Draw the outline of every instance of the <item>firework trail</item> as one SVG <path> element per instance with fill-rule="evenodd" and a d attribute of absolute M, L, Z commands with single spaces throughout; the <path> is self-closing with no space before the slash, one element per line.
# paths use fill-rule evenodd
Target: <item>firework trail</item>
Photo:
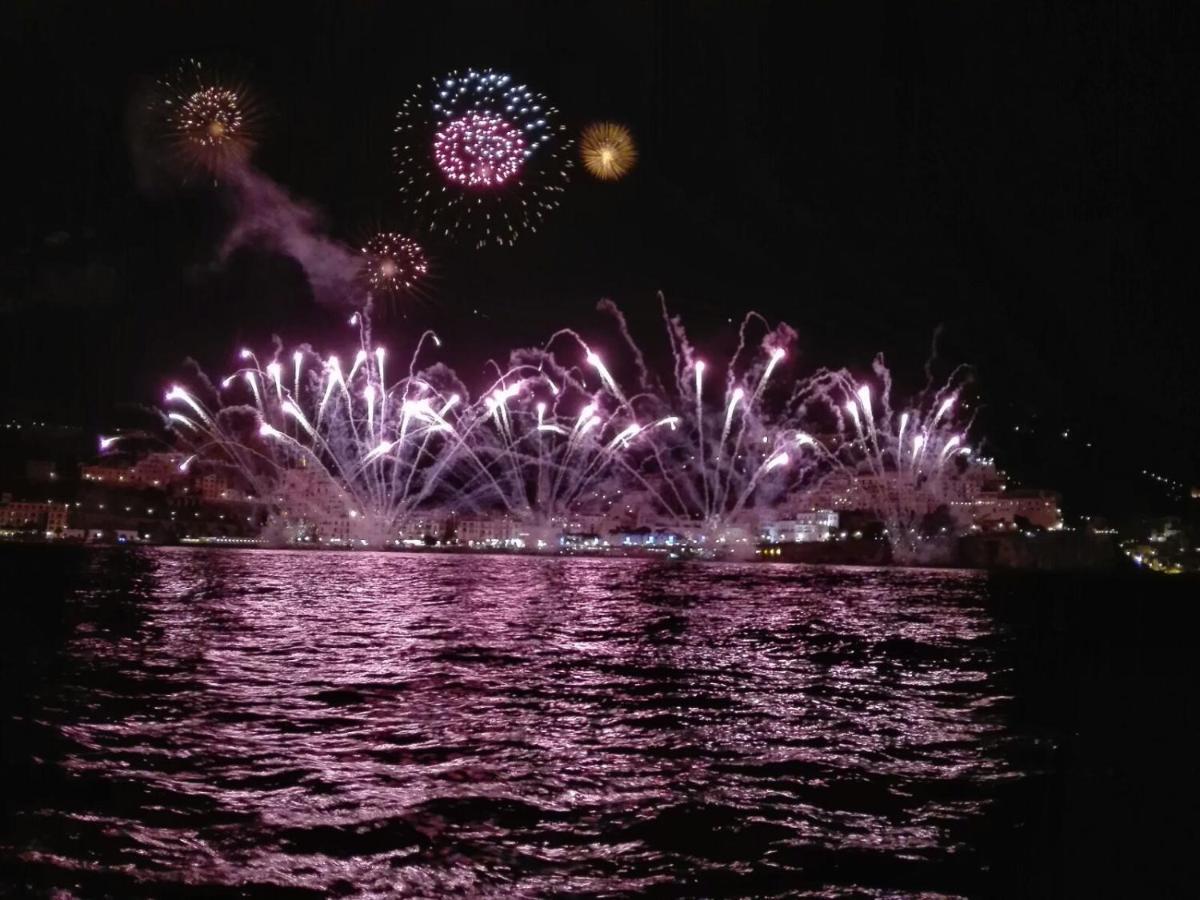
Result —
<path fill-rule="evenodd" d="M 395 539 L 399 528 L 421 510 L 434 506 L 459 512 L 502 512 L 547 527 L 567 513 L 588 488 L 608 478 L 614 460 L 643 430 L 625 425 L 610 393 L 589 390 L 577 371 L 560 366 L 549 351 L 516 351 L 507 367 L 495 366 L 495 376 L 475 402 L 452 371 L 439 364 L 417 369 L 422 351 L 441 342 L 433 332 L 423 333 L 400 377 L 390 381 L 387 350 L 371 343 L 369 319 L 357 313 L 351 320 L 359 330 L 359 347 L 348 364 L 336 355 L 320 359 L 305 345 L 286 357 L 277 344 L 265 365 L 249 348 L 241 351 L 239 368 L 215 384 L 201 377 L 199 387 L 172 386 L 166 395 L 166 421 L 191 464 L 223 470 L 272 511 L 272 518 L 290 534 L 311 532 L 313 522 L 333 522 L 348 514 L 354 533 L 344 538 L 379 545 Z M 592 397 L 577 414 L 573 405 Z"/>
<path fill-rule="evenodd" d="M 407 521 L 428 511 L 503 514 L 523 523 L 539 541 L 550 542 L 575 514 L 610 515 L 616 506 L 640 520 L 667 526 L 716 551 L 736 531 L 750 533 L 798 496 L 853 495 L 853 508 L 871 510 L 883 524 L 898 559 L 918 556 L 920 516 L 960 496 L 972 456 L 955 409 L 964 384 L 957 370 L 945 386 L 924 392 L 907 405 L 893 404 L 891 375 L 878 357 L 870 380 L 856 379 L 846 370 L 822 370 L 804 377 L 786 377 L 784 369 L 794 332 L 750 312 L 738 328 L 736 350 L 720 365 L 702 359 L 664 301 L 662 319 L 671 350 L 669 379 L 651 370 L 618 310 L 608 304 L 632 359 L 617 362 L 638 372 L 634 384 L 626 388 L 600 353 L 573 329 L 561 329 L 540 347 L 513 351 L 503 363 L 489 363 L 490 376 L 476 399 L 444 364 L 417 365 L 442 342 L 433 332 L 422 333 L 406 363 L 395 364 L 383 347 L 372 343 L 369 317 L 359 312 L 350 319 L 360 338 L 353 357 L 317 357 L 307 345 L 286 356 L 278 344 L 264 360 L 244 349 L 238 369 L 216 384 L 200 379 L 197 387 L 174 386 L 168 393 L 166 421 L 193 464 L 228 470 L 244 488 L 267 504 L 274 521 L 289 533 L 333 528 L 348 515 L 353 529 L 345 538 L 379 545 L 397 539 Z"/>
<path fill-rule="evenodd" d="M 857 379 L 846 370 L 822 371 L 796 386 L 793 392 L 799 422 L 814 419 L 834 423 L 827 434 L 818 438 L 810 428 L 795 432 L 796 451 L 812 463 L 806 470 L 810 487 L 826 487 L 825 495 L 840 494 L 851 507 L 870 510 L 883 525 L 894 555 L 902 561 L 913 561 L 925 554 L 923 520 L 936 510 L 968 496 L 973 452 L 966 439 L 974 418 L 963 421 L 957 415 L 968 372 L 959 366 L 942 386 L 935 386 L 930 365 L 926 366 L 927 386 L 907 404 L 894 402 L 892 376 L 879 355 L 872 364 L 873 379 Z"/>

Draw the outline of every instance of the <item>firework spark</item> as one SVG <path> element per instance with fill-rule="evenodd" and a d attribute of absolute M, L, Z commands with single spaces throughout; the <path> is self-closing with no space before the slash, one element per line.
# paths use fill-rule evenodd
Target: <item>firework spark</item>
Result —
<path fill-rule="evenodd" d="M 588 126 L 583 132 L 580 139 L 580 154 L 584 166 L 590 174 L 601 180 L 618 180 L 628 173 L 636 163 L 637 151 L 630 131 L 623 125 L 607 122 L 600 122 Z"/>
<path fill-rule="evenodd" d="M 480 247 L 490 243 L 512 244 L 524 231 L 536 230 L 547 214 L 558 205 L 571 165 L 567 152 L 570 142 L 562 125 L 556 124 L 557 110 L 543 97 L 507 75 L 490 70 L 468 70 L 424 83 L 415 95 L 404 102 L 398 112 L 394 153 L 401 193 L 425 228 L 449 235 L 458 234 Z"/>
<path fill-rule="evenodd" d="M 361 342 L 345 370 L 336 355 L 321 360 L 305 345 L 288 356 L 278 344 L 270 358 L 245 349 L 228 377 L 171 387 L 163 420 L 190 464 L 225 476 L 232 488 L 260 499 L 273 523 L 285 533 L 376 544 L 398 540 L 428 513 L 505 515 L 541 547 L 554 542 L 565 524 L 588 516 L 629 527 L 661 522 L 712 554 L 752 540 L 759 526 L 797 510 L 867 510 L 880 525 L 896 559 L 915 562 L 928 554 L 929 517 L 937 512 L 968 528 L 975 513 L 969 499 L 994 473 L 964 445 L 971 423 L 954 415 L 965 384 L 959 369 L 939 390 L 928 389 L 903 407 L 893 402 L 891 376 L 879 358 L 868 380 L 828 368 L 791 381 L 778 367 L 795 332 L 749 313 L 738 330 L 738 349 L 726 359 L 699 360 L 679 318 L 662 306 L 671 352 L 660 372 L 648 364 L 618 312 L 620 328 L 639 377 L 623 385 L 619 374 L 631 361 L 604 357 L 576 331 L 561 328 L 542 347 L 512 351 L 506 366 L 495 363 L 476 400 L 446 365 L 416 366 L 424 350 L 442 343 L 428 331 L 398 365 L 372 338 L 366 312 L 351 318 Z M 400 236 L 384 234 L 377 239 L 384 250 L 398 246 Z M 760 325 L 766 330 L 756 351 L 749 332 Z"/>
<path fill-rule="evenodd" d="M 179 161 L 189 167 L 216 174 L 248 158 L 256 143 L 257 106 L 247 89 L 238 84 L 223 84 L 196 60 L 186 60 L 171 75 L 158 81 L 159 91 L 154 103 L 168 142 Z"/>
<path fill-rule="evenodd" d="M 235 91 L 220 87 L 209 87 L 196 92 L 186 99 L 180 108 L 177 123 L 178 131 L 189 140 L 205 148 L 218 147 L 227 142 L 236 141 L 244 120 L 240 105 L 240 99 Z"/>
<path fill-rule="evenodd" d="M 372 292 L 385 292 L 398 293 L 410 290 L 428 273 L 428 261 L 420 245 L 413 238 L 390 232 L 383 232 L 372 238 L 362 249 L 366 264 L 366 278 Z"/>
<path fill-rule="evenodd" d="M 489 188 L 501 185 L 518 173 L 524 160 L 525 142 L 519 129 L 498 116 L 473 113 L 449 122 L 436 134 L 434 145 L 434 155 L 438 166 L 449 181 L 472 188 Z"/>

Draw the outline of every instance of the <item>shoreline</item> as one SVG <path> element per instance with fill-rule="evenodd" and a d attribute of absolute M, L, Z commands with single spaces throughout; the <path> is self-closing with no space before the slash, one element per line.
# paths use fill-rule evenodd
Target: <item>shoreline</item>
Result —
<path fill-rule="evenodd" d="M 730 563 L 874 569 L 927 569 L 989 572 L 994 573 L 1048 573 L 1115 574 L 1139 569 L 1122 566 L 1118 558 L 1098 557 L 1083 559 L 1075 557 L 986 560 L 973 553 L 955 552 L 947 559 L 898 562 L 873 547 L 864 547 L 858 552 L 804 544 L 790 545 L 794 548 L 809 548 L 807 552 L 771 555 L 757 551 L 747 555 L 730 554 L 717 556 L 685 551 L 612 548 L 605 550 L 564 550 L 549 552 L 536 550 L 457 546 L 437 547 L 408 546 L 392 547 L 321 546 L 317 547 L 267 543 L 254 539 L 224 538 L 173 542 L 131 541 L 95 541 L 89 542 L 39 539 L 27 540 L 8 538 L 0 542 L 0 546 L 43 547 L 94 549 L 182 548 L 187 549 L 305 553 L 383 553 L 387 554 L 520 557 L 535 559 L 562 559 L 567 558 L 649 560 L 676 563 Z"/>

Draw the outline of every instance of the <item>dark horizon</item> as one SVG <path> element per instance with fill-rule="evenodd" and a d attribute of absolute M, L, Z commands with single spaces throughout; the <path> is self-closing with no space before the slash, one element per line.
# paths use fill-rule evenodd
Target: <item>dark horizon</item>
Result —
<path fill-rule="evenodd" d="M 830 363 L 865 372 L 874 353 L 883 351 L 901 383 L 916 383 L 938 327 L 942 365 L 971 364 L 985 412 L 978 435 L 1019 479 L 1065 489 L 1098 514 L 1113 497 L 1096 480 L 1137 484 L 1143 467 L 1195 482 L 1197 400 L 1186 355 L 1199 321 L 1188 296 L 1198 274 L 1188 226 L 1197 201 L 1195 56 L 1186 22 L 1165 7 L 1133 17 L 1112 3 L 1085 11 L 1015 11 L 997 4 L 967 9 L 791 8 L 786 4 L 698 5 L 607 4 L 603 11 L 533 2 L 502 10 L 457 3 L 412 8 L 376 3 L 291 6 L 128 4 L 104 10 L 24 2 L 9 9 L 3 40 L 11 119 L 10 210 L 0 232 L 0 301 L 9 389 L 1 415 L 109 427 L 127 405 L 153 403 L 190 356 L 219 369 L 246 341 L 264 345 L 273 333 L 329 351 L 346 343 L 345 312 L 317 306 L 296 264 L 274 253 L 247 251 L 214 265 L 227 216 L 219 190 L 157 181 L 147 190 L 129 150 L 130 111 L 141 89 L 185 56 L 214 60 L 252 86 L 267 112 L 254 166 L 321 212 L 330 236 L 353 245 L 379 227 L 407 228 L 390 160 L 395 107 L 427 77 L 465 66 L 505 68 L 549 96 L 572 131 L 597 118 L 627 121 L 639 142 L 640 164 L 624 182 L 594 183 L 577 171 L 561 210 L 511 248 L 476 251 L 440 237 L 426 240 L 435 268 L 427 299 L 380 323 L 386 340 L 398 347 L 428 325 L 450 337 L 444 354 L 470 384 L 486 358 L 543 340 L 564 324 L 616 345 L 615 331 L 595 303 L 611 297 L 631 316 L 638 337 L 657 342 L 657 290 L 704 342 L 752 309 L 797 328 L 799 372 Z"/>

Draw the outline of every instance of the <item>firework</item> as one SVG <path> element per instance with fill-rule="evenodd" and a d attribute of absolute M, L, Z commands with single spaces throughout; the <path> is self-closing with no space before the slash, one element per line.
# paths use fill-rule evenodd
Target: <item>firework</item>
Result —
<path fill-rule="evenodd" d="M 230 166 L 248 158 L 256 143 L 256 104 L 247 89 L 237 84 L 223 84 L 196 60 L 187 60 L 169 76 L 160 80 L 155 106 L 167 139 L 173 151 L 186 166 L 218 174 Z"/>
<path fill-rule="evenodd" d="M 366 264 L 366 278 L 371 292 L 399 293 L 411 290 L 428 272 L 428 261 L 420 245 L 413 239 L 396 233 L 384 232 L 372 238 L 362 249 Z"/>
<path fill-rule="evenodd" d="M 441 344 L 431 331 L 422 335 L 401 378 L 388 381 L 385 349 L 371 344 L 369 322 L 363 313 L 353 317 L 361 342 L 347 370 L 335 355 L 320 360 L 305 346 L 286 357 L 278 347 L 268 363 L 248 348 L 239 353 L 241 367 L 216 383 L 202 377 L 196 387 L 173 385 L 164 398 L 171 407 L 163 418 L 187 457 L 181 471 L 195 465 L 220 476 L 230 485 L 231 496 L 250 496 L 263 504 L 283 539 L 319 539 L 379 545 L 394 541 L 410 521 L 431 506 L 466 513 L 484 510 L 506 513 L 534 528 L 547 528 L 611 473 L 620 453 L 631 446 L 646 428 L 631 421 L 633 410 L 604 391 L 594 395 L 575 371 L 558 364 L 550 352 L 515 352 L 511 365 L 496 376 L 473 403 L 459 379 L 443 365 L 415 369 L 424 346 Z"/>
<path fill-rule="evenodd" d="M 827 439 L 818 440 L 802 429 L 794 435 L 795 452 L 811 463 L 807 495 L 814 504 L 837 508 L 869 510 L 882 525 L 895 559 L 911 563 L 929 554 L 926 520 L 940 509 L 957 513 L 962 527 L 970 524 L 970 503 L 962 502 L 979 489 L 981 479 L 996 477 L 988 464 L 979 464 L 965 441 L 971 422 L 957 421 L 953 412 L 965 385 L 960 367 L 941 388 L 924 391 L 903 407 L 893 401 L 891 375 L 879 356 L 872 365 L 877 386 L 860 380 L 845 370 L 827 371 L 808 379 L 795 393 L 808 415 L 820 416 L 829 426 Z"/>
<path fill-rule="evenodd" d="M 397 118 L 394 157 L 402 196 L 412 205 L 417 218 L 428 230 L 461 236 L 479 246 L 491 243 L 512 244 L 525 230 L 534 230 L 559 202 L 571 164 L 567 152 L 570 142 L 562 125 L 556 123 L 557 112 L 544 97 L 506 75 L 490 70 L 469 70 L 427 82 L 401 106 Z"/>
<path fill-rule="evenodd" d="M 965 385 L 956 372 L 939 390 L 929 389 L 904 406 L 893 402 L 891 376 L 879 358 L 867 380 L 842 369 L 789 378 L 781 374 L 794 331 L 751 313 L 737 331 L 737 349 L 726 360 L 700 360 L 679 319 L 661 309 L 671 351 L 659 373 L 649 365 L 616 307 L 607 303 L 632 359 L 608 358 L 572 329 L 560 329 L 540 348 L 513 351 L 473 400 L 463 382 L 443 364 L 416 367 L 423 350 L 442 343 L 429 331 L 398 365 L 372 339 L 366 312 L 351 317 L 361 343 L 344 366 L 336 355 L 318 359 L 308 346 L 262 358 L 245 348 L 238 368 L 224 379 L 171 388 L 164 420 L 191 467 L 227 474 L 231 487 L 256 497 L 283 532 L 377 544 L 398 540 L 425 516 L 502 514 L 540 547 L 554 542 L 570 522 L 603 521 L 612 525 L 665 527 L 708 554 L 750 547 L 760 526 L 798 511 L 851 510 L 871 513 L 900 561 L 927 558 L 934 514 L 952 517 L 958 529 L 971 527 L 974 496 L 996 473 L 965 444 L 970 424 L 955 416 Z M 406 239 L 385 233 L 371 243 L 385 261 Z M 637 380 L 623 383 L 620 373 L 633 367 Z"/>
<path fill-rule="evenodd" d="M 434 145 L 434 156 L 438 166 L 448 180 L 459 185 L 475 188 L 492 188 L 503 184 L 518 173 L 524 160 L 525 142 L 519 129 L 498 116 L 472 113 L 447 123 L 436 135 Z"/>
<path fill-rule="evenodd" d="M 623 125 L 606 122 L 600 122 L 588 126 L 583 132 L 580 139 L 580 154 L 584 166 L 591 175 L 602 180 L 618 180 L 631 170 L 637 160 L 637 151 L 630 131 Z"/>

